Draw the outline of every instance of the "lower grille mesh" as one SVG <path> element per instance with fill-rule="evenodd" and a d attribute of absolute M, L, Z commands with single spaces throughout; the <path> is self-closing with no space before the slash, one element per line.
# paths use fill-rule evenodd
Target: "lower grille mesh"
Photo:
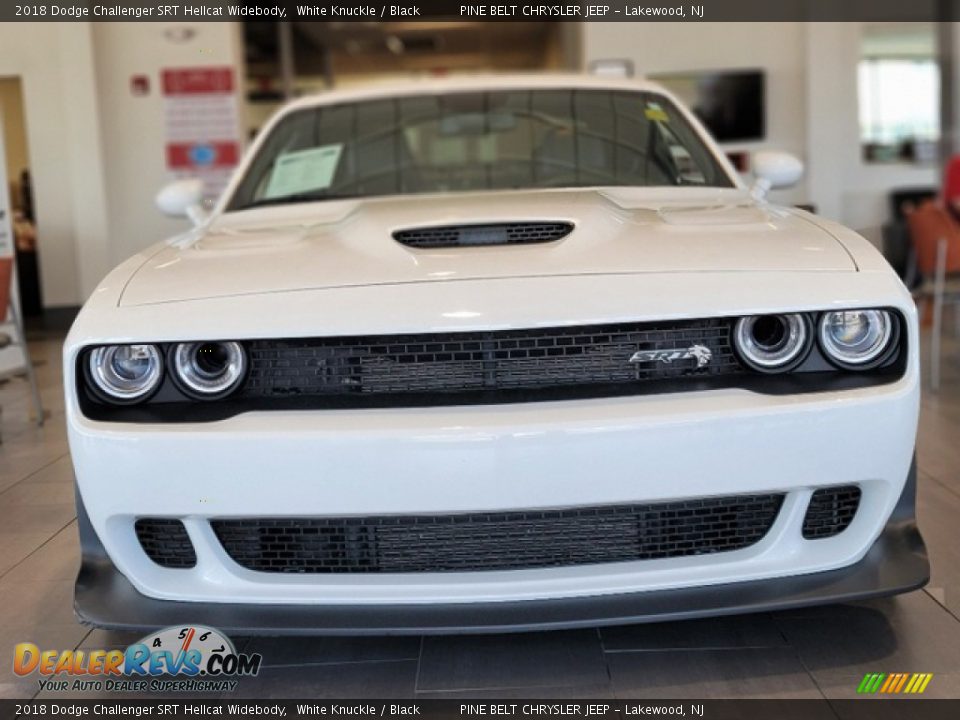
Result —
<path fill-rule="evenodd" d="M 832 537 L 844 531 L 851 523 L 858 509 L 861 496 L 861 491 L 859 487 L 851 485 L 822 488 L 815 491 L 812 495 L 804 521 L 802 533 L 805 539 L 814 539 Z"/>
<path fill-rule="evenodd" d="M 144 552 L 158 565 L 169 568 L 193 568 L 196 563 L 195 549 L 181 520 L 157 518 L 141 518 L 136 521 L 135 526 L 136 534 Z"/>
<path fill-rule="evenodd" d="M 772 526 L 783 501 L 782 493 L 684 500 L 666 503 L 430 516 L 392 516 L 341 518 L 276 518 L 213 520 L 212 528 L 229 556 L 241 566 L 255 571 L 297 573 L 393 573 L 496 570 L 580 565 L 668 558 L 738 550 L 758 542 Z"/>

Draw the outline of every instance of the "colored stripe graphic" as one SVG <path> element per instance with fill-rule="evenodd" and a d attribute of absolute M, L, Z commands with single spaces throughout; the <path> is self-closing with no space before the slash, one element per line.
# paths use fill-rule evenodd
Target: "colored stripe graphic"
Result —
<path fill-rule="evenodd" d="M 900 679 L 895 688 L 893 692 L 899 693 L 903 688 L 909 677 L 907 673 L 902 673 Z"/>
<path fill-rule="evenodd" d="M 885 675 L 881 673 L 867 673 L 864 677 L 859 686 L 857 692 L 860 693 L 872 693 L 876 692 L 880 685 L 880 682 L 884 679 Z"/>
<path fill-rule="evenodd" d="M 866 673 L 857 688 L 857 694 L 920 694 L 924 692 L 932 679 L 933 673 Z"/>
<path fill-rule="evenodd" d="M 916 674 L 916 679 L 912 684 L 911 694 L 918 694 L 924 692 L 932 677 L 933 674 L 927 673 Z"/>

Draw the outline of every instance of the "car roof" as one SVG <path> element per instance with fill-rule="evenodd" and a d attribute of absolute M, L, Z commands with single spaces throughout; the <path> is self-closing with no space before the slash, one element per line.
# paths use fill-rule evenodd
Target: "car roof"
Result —
<path fill-rule="evenodd" d="M 283 111 L 369 99 L 478 91 L 521 89 L 599 89 L 654 92 L 669 95 L 667 91 L 655 83 L 639 78 L 606 77 L 583 74 L 533 73 L 525 74 L 461 75 L 437 78 L 375 82 L 348 89 L 326 91 L 302 97 L 288 104 Z"/>

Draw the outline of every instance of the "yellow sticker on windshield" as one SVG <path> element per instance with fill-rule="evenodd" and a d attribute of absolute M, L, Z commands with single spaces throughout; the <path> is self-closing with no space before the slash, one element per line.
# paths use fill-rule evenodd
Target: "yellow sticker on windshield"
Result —
<path fill-rule="evenodd" d="M 660 122 L 668 122 L 669 118 L 666 112 L 658 105 L 654 103 L 649 103 L 645 109 L 645 115 L 647 119 Z"/>

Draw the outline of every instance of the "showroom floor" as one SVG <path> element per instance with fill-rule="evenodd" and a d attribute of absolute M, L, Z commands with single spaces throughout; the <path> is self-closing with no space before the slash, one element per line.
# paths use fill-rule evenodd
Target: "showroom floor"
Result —
<path fill-rule="evenodd" d="M 934 570 L 927 589 L 896 598 L 849 605 L 709 620 L 595 630 L 490 636 L 335 639 L 251 639 L 237 642 L 263 655 L 265 667 L 258 677 L 241 681 L 237 695 L 260 698 L 481 697 L 715 698 L 720 697 L 833 698 L 852 697 L 865 672 L 934 672 L 926 696 L 960 698 L 960 432 L 960 341 L 950 340 L 942 393 L 924 395 L 919 445 L 919 516 Z M 17 378 L 0 386 L 2 444 L 0 458 L 0 697 L 28 698 L 38 693 L 36 678 L 17 678 L 10 670 L 13 644 L 29 640 L 44 649 L 123 647 L 137 637 L 89 629 L 76 623 L 72 610 L 72 591 L 78 560 L 71 468 L 65 434 L 59 361 L 60 339 L 50 338 L 33 343 L 44 401 L 51 415 L 42 430 L 32 426 L 26 382 Z M 850 448 L 850 452 L 869 452 L 871 448 Z"/>

